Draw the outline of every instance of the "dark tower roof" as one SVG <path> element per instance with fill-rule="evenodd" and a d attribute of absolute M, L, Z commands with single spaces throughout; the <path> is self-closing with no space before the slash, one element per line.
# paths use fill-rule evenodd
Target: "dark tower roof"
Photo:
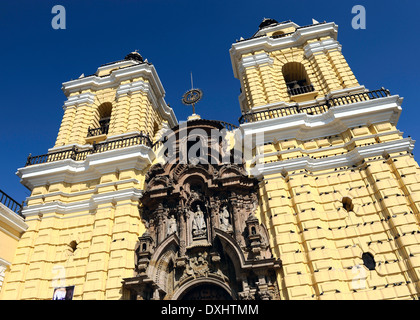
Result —
<path fill-rule="evenodd" d="M 268 18 L 264 18 L 260 25 L 259 26 L 259 30 L 260 30 L 266 27 L 271 25 L 276 24 L 279 22 L 274 19 Z"/>
<path fill-rule="evenodd" d="M 132 52 L 125 56 L 125 60 L 132 60 L 140 62 L 143 62 L 143 57 L 136 51 L 134 52 Z"/>

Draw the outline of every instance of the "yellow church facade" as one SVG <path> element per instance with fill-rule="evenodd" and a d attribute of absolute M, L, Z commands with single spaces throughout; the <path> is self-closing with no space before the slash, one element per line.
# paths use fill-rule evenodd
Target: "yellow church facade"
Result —
<path fill-rule="evenodd" d="M 238 40 L 230 49 L 233 71 L 242 86 L 239 101 L 241 113 L 238 126 L 194 116 L 181 123 L 165 101 L 165 92 L 154 66 L 135 51 L 119 61 L 101 65 L 95 74 L 64 83 L 64 114 L 55 144 L 45 155 L 29 156 L 25 167 L 18 169 L 18 176 L 31 193 L 22 212 L 27 228 L 20 238 L 0 293 L 1 299 L 52 299 L 56 289 L 69 290 L 72 299 L 277 299 L 281 300 L 366 299 L 419 299 L 420 231 L 419 225 L 420 185 L 419 167 L 412 154 L 415 142 L 396 128 L 404 99 L 383 88 L 371 91 L 358 82 L 342 53 L 337 24 L 324 22 L 302 27 L 290 21 L 280 22 L 266 18 L 251 38 Z M 182 161 L 183 145 L 187 153 L 193 149 L 199 162 Z"/>

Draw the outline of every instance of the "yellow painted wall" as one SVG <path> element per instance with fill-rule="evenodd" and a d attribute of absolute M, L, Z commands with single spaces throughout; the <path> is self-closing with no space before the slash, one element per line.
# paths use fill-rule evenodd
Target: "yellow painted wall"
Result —
<path fill-rule="evenodd" d="M 412 299 L 419 296 L 420 250 L 419 210 L 420 206 L 420 169 L 412 155 L 405 152 L 392 154 L 387 157 L 380 156 L 370 158 L 355 166 L 313 172 L 302 170 L 281 174 L 267 175 L 260 184 L 261 208 L 261 218 L 269 230 L 273 252 L 282 260 L 283 270 L 278 273 L 278 281 L 283 299 Z M 319 148 L 320 144 L 330 145 L 331 137 L 310 142 L 280 141 L 277 148 L 285 149 L 290 148 L 290 155 L 301 156 L 308 150 L 304 147 Z M 363 264 L 362 255 L 366 252 L 372 253 L 376 262 L 376 270 L 370 271 Z M 402 138 L 393 133 L 392 127 L 388 124 L 381 124 L 371 128 L 388 128 L 391 134 L 380 137 L 386 141 Z M 342 200 L 349 196 L 354 206 L 353 211 L 345 211 Z M 334 139 L 339 144 L 343 142 L 343 137 L 351 138 L 348 132 Z M 370 133 L 369 128 L 358 128 L 358 132 Z M 275 147 L 266 146 L 266 151 L 274 151 Z M 298 146 L 304 151 L 292 151 Z"/>
<path fill-rule="evenodd" d="M 19 240 L 15 239 L 20 237 L 20 236 L 19 232 L 18 232 L 12 228 L 8 225 L 0 221 L 0 257 L 10 262 L 13 260 L 14 253 L 17 245 Z M 8 231 L 6 232 L 2 231 L 4 230 Z M 9 235 L 12 234 L 13 236 Z"/>
<path fill-rule="evenodd" d="M 102 203 L 92 210 L 64 214 L 56 213 L 51 213 L 36 217 L 27 218 L 28 229 L 19 243 L 13 265 L 4 288 L 4 299 L 52 299 L 54 287 L 75 285 L 74 299 L 120 299 L 123 295 L 121 284 L 121 279 L 133 276 L 134 264 L 134 248 L 138 238 L 145 230 L 140 220 L 138 208 L 138 200 L 126 200 L 117 202 Z M 100 183 L 90 188 L 91 193 L 86 193 L 86 184 L 69 185 L 61 189 L 64 193 L 59 196 L 49 196 L 52 191 L 45 188 L 42 192 L 43 197 L 33 195 L 28 204 L 32 205 L 57 201 L 76 204 L 89 199 L 95 194 L 100 193 L 105 194 L 110 191 L 134 188 L 143 189 L 139 181 L 143 181 L 143 174 L 131 171 L 102 176 Z M 77 244 L 76 250 L 72 250 L 70 245 L 74 240 Z M 54 187 L 54 193 L 59 189 Z M 124 179 L 131 182 L 124 183 Z"/>
<path fill-rule="evenodd" d="M 21 218 L 14 212 L 10 210 L 2 204 L 0 204 L 0 257 L 1 261 L 0 266 L 0 299 L 2 299 L 4 290 L 3 290 L 5 279 L 7 280 L 10 269 L 10 265 L 13 261 L 18 243 L 21 236 L 27 226 L 25 224 Z"/>

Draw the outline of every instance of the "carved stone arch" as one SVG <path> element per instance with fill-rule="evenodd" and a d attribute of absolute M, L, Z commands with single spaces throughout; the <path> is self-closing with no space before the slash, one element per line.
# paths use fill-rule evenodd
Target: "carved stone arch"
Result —
<path fill-rule="evenodd" d="M 262 241 L 268 246 L 270 246 L 269 239 L 270 239 L 267 227 L 266 228 L 265 224 L 260 224 L 260 228 L 262 237 Z"/>
<path fill-rule="evenodd" d="M 147 185 L 145 192 L 156 190 L 163 189 L 165 189 L 171 186 L 173 184 L 172 183 L 169 178 L 170 177 L 162 176 L 154 176 Z"/>
<path fill-rule="evenodd" d="M 246 176 L 246 172 L 240 167 L 237 165 L 233 164 L 229 164 L 224 166 L 223 166 L 218 173 L 218 178 L 224 178 L 234 176 Z"/>
<path fill-rule="evenodd" d="M 242 271 L 244 267 L 245 263 L 245 257 L 240 247 L 236 241 L 227 233 L 221 230 L 216 228 L 215 231 L 216 236 L 220 241 L 223 247 L 224 252 L 228 255 L 232 262 L 234 266 L 237 277 Z"/>
<path fill-rule="evenodd" d="M 175 163 L 171 162 L 166 166 L 166 170 L 173 181 L 176 183 L 178 182 L 180 176 L 184 170 L 188 168 L 188 165 L 183 163 Z"/>
<path fill-rule="evenodd" d="M 150 182 L 152 178 L 156 176 L 164 173 L 164 169 L 161 163 L 156 163 L 158 164 L 153 165 L 146 174 L 145 177 L 145 182 L 148 183 Z"/>
<path fill-rule="evenodd" d="M 150 263 L 147 274 L 150 279 L 153 279 L 154 283 L 166 294 L 168 291 L 168 267 L 171 263 L 175 265 L 177 253 L 179 249 L 179 240 L 176 234 L 172 234 L 172 235 L 166 238 L 156 249 L 150 260 Z"/>
<path fill-rule="evenodd" d="M 208 284 L 211 285 L 218 287 L 225 291 L 231 298 L 236 300 L 238 298 L 236 292 L 225 282 L 220 279 L 216 278 L 199 278 L 188 282 L 184 284 L 174 292 L 174 294 L 172 297 L 173 300 L 182 300 L 185 296 L 190 290 L 199 286 Z"/>
<path fill-rule="evenodd" d="M 170 272 L 169 267 L 170 265 L 174 265 L 175 261 L 176 251 L 169 248 L 160 258 L 156 263 L 154 277 L 153 276 L 154 281 L 163 292 L 168 293 L 171 291 L 171 285 L 168 278 Z"/>
<path fill-rule="evenodd" d="M 189 166 L 183 170 L 183 171 L 178 174 L 177 181 L 180 185 L 184 185 L 186 180 L 191 178 L 193 176 L 200 176 L 203 181 L 205 181 L 212 180 L 213 176 L 214 168 L 211 166 L 198 165 L 196 166 Z"/>
<path fill-rule="evenodd" d="M 192 209 L 196 208 L 197 203 L 199 205 L 203 211 L 203 206 L 207 206 L 207 203 L 205 198 L 199 195 L 198 196 L 194 193 L 188 197 L 185 201 L 185 206 Z"/>

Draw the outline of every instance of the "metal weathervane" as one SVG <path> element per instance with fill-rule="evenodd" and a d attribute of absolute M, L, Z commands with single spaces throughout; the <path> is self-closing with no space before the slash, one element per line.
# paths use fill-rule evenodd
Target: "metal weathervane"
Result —
<path fill-rule="evenodd" d="M 194 88 L 193 84 L 193 80 L 192 73 L 191 74 L 191 89 L 184 94 L 182 98 L 182 100 L 183 104 L 188 105 L 192 105 L 193 109 L 193 114 L 195 114 L 195 104 L 200 101 L 203 95 L 202 91 L 199 89 Z"/>

